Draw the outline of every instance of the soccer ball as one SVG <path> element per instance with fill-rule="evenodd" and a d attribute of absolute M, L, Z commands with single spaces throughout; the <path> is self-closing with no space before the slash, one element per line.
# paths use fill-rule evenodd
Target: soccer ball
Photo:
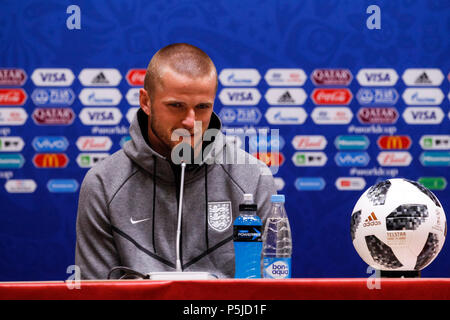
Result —
<path fill-rule="evenodd" d="M 374 185 L 365 191 L 356 204 L 351 217 L 351 236 L 355 249 L 363 260 L 372 267 L 379 270 L 412 271 L 422 270 L 434 260 L 442 248 L 446 237 L 447 227 L 445 213 L 440 202 L 432 192 L 417 182 L 404 179 L 390 179 Z"/>

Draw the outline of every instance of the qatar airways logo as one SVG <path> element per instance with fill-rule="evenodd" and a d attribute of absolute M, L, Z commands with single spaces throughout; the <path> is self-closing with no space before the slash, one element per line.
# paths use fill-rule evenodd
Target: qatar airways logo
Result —
<path fill-rule="evenodd" d="M 173 131 L 171 137 L 171 141 L 177 142 L 176 146 L 172 148 L 171 159 L 174 164 L 200 164 L 204 163 L 209 164 L 251 164 L 258 165 L 261 175 L 268 175 L 277 173 L 284 160 L 284 158 L 279 151 L 280 144 L 276 143 L 270 144 L 270 152 L 268 151 L 269 143 L 250 143 L 248 153 L 245 153 L 241 150 L 246 150 L 245 141 L 280 141 L 279 133 L 279 129 L 267 129 L 249 130 L 242 136 L 241 128 L 237 129 L 228 128 L 224 133 L 217 129 L 208 129 L 202 134 L 202 121 L 195 121 L 193 130 L 191 131 L 183 128 L 179 128 Z M 238 146 L 230 142 L 238 135 L 243 145 Z M 203 142 L 208 142 L 215 141 L 204 148 L 202 148 Z M 262 156 L 271 154 L 269 158 Z M 272 161 L 265 161 L 270 158 Z M 262 165 L 264 162 L 266 166 Z"/>

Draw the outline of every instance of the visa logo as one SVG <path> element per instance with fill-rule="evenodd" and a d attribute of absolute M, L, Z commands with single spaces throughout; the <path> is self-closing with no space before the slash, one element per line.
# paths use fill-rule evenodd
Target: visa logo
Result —
<path fill-rule="evenodd" d="M 65 137 L 61 136 L 38 136 L 40 137 L 35 137 L 32 142 L 32 145 L 36 152 L 64 152 L 67 148 L 69 144 L 68 140 Z"/>
<path fill-rule="evenodd" d="M 226 88 L 222 89 L 218 97 L 223 105 L 254 105 L 258 104 L 259 100 L 261 99 L 261 95 L 256 88 L 250 88 L 246 89 L 242 88 Z"/>
<path fill-rule="evenodd" d="M 391 81 L 389 73 L 365 73 L 366 79 L 369 82 L 389 82 Z"/>
<path fill-rule="evenodd" d="M 411 113 L 414 120 L 436 120 L 437 118 L 436 113 L 433 111 L 412 111 Z"/>
<path fill-rule="evenodd" d="M 335 157 L 335 161 L 338 166 L 351 167 L 360 167 L 365 166 L 369 163 L 370 159 L 369 155 L 365 152 L 338 152 Z"/>
<path fill-rule="evenodd" d="M 250 92 L 237 92 L 233 93 L 227 92 L 228 97 L 230 101 L 252 101 L 253 99 L 252 93 Z"/>
<path fill-rule="evenodd" d="M 111 112 L 88 112 L 89 119 L 93 121 L 105 121 L 114 120 L 114 114 Z"/>
<path fill-rule="evenodd" d="M 40 72 L 39 74 L 43 82 L 65 82 L 67 81 L 64 73 L 59 73 L 55 72 L 51 73 L 44 73 Z"/>

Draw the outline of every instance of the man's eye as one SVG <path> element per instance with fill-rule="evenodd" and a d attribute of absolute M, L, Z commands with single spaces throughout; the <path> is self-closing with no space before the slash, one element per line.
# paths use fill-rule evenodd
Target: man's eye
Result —
<path fill-rule="evenodd" d="M 169 106 L 177 108 L 180 108 L 182 105 L 179 103 L 169 103 Z"/>
<path fill-rule="evenodd" d="M 201 104 L 196 107 L 199 109 L 208 109 L 209 107 L 209 105 L 205 104 Z"/>

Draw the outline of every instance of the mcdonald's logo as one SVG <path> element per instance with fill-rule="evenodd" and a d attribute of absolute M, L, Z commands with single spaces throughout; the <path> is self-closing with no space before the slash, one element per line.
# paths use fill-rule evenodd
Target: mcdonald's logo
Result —
<path fill-rule="evenodd" d="M 410 148 L 412 143 L 412 139 L 408 136 L 380 136 L 377 142 L 379 148 L 384 150 L 389 149 L 400 149 L 405 150 Z"/>
<path fill-rule="evenodd" d="M 42 154 L 38 154 L 34 156 L 33 161 L 35 167 L 40 168 L 65 168 L 68 164 L 69 160 L 67 156 L 63 153 L 59 154 L 53 153 L 44 153 Z"/>

